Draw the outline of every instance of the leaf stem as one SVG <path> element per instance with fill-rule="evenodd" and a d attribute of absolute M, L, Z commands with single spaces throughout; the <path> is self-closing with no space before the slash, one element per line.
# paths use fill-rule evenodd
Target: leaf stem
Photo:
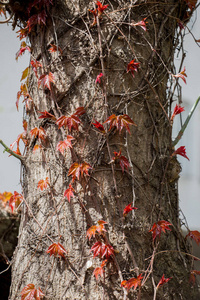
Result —
<path fill-rule="evenodd" d="M 200 100 L 200 96 L 199 96 L 191 109 L 188 115 L 188 116 L 185 121 L 177 136 L 173 142 L 172 141 L 172 146 L 174 146 L 179 142 L 182 137 L 185 130 L 186 129 L 189 122 L 198 104 Z"/>
<path fill-rule="evenodd" d="M 0 144 L 5 148 L 4 152 L 5 151 L 9 153 L 13 156 L 20 160 L 24 165 L 25 159 L 25 157 L 23 156 L 21 156 L 17 154 L 13 151 L 0 139 Z"/>

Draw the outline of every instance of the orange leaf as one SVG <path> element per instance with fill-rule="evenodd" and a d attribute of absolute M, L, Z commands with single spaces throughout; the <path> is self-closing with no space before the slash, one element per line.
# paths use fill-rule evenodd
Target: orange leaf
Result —
<path fill-rule="evenodd" d="M 10 198 L 9 202 L 9 206 L 11 207 L 12 212 L 18 207 L 23 200 L 23 196 L 17 192 L 15 190 L 14 193 Z"/>
<path fill-rule="evenodd" d="M 121 286 L 122 286 L 127 289 L 128 292 L 130 289 L 130 288 L 134 287 L 134 290 L 139 286 L 141 285 L 141 281 L 143 277 L 142 277 L 140 273 L 137 277 L 137 278 L 132 277 L 134 278 L 132 278 L 127 281 L 125 280 L 121 282 Z"/>
<path fill-rule="evenodd" d="M 56 257 L 59 256 L 65 258 L 65 254 L 67 254 L 67 252 L 63 246 L 59 243 L 54 243 L 51 245 L 50 246 L 46 252 L 50 254 L 50 256 L 53 255 Z"/>
<path fill-rule="evenodd" d="M 33 299 L 38 300 L 42 299 L 45 295 L 44 294 L 41 290 L 40 288 L 36 289 L 34 284 L 28 284 L 28 285 L 24 287 L 21 293 L 21 300 L 31 300 Z"/>
<path fill-rule="evenodd" d="M 48 51 L 51 53 L 55 52 L 60 51 L 60 52 L 62 56 L 63 51 L 62 50 L 58 45 L 58 47 L 54 44 L 49 44 L 51 45 L 51 49 L 50 47 Z"/>
<path fill-rule="evenodd" d="M 34 138 L 38 138 L 42 140 L 45 140 L 46 136 L 46 132 L 45 132 L 44 128 L 41 127 L 39 128 L 36 127 L 34 128 L 30 131 L 30 135 L 36 137 Z"/>
<path fill-rule="evenodd" d="M 106 123 L 110 124 L 110 126 L 109 130 L 110 130 L 115 127 L 118 129 L 120 134 L 122 130 L 125 126 L 126 129 L 129 133 L 130 135 L 130 130 L 129 125 L 132 125 L 137 126 L 130 117 L 126 114 L 117 116 L 114 114 L 109 117 L 108 118 L 103 124 Z"/>
<path fill-rule="evenodd" d="M 13 194 L 11 192 L 7 192 L 5 191 L 4 193 L 0 193 L 0 199 L 1 201 L 6 203 L 7 202 L 8 202 Z"/>
<path fill-rule="evenodd" d="M 68 201 L 69 203 L 70 201 L 72 196 L 73 197 L 74 197 L 74 193 L 72 192 L 76 192 L 75 191 L 71 184 L 69 184 L 69 188 L 65 190 L 64 195 L 64 197 L 67 197 Z"/>
<path fill-rule="evenodd" d="M 187 77 L 186 73 L 185 72 L 186 68 L 185 70 L 185 66 L 184 69 L 179 73 L 175 75 L 171 75 L 176 78 L 181 78 L 184 82 L 186 85 L 186 81 L 185 77 Z"/>
<path fill-rule="evenodd" d="M 105 272 L 103 268 L 102 267 L 98 267 L 96 268 L 95 269 L 93 273 L 93 274 L 95 277 L 97 281 L 99 276 L 101 276 L 102 278 Z"/>
<path fill-rule="evenodd" d="M 71 140 L 75 140 L 74 139 L 72 136 L 68 135 L 67 134 L 67 139 L 63 140 L 65 141 L 60 141 L 57 145 L 56 150 L 62 152 L 60 153 L 64 154 L 64 152 L 68 147 L 71 148 L 72 148 Z"/>
<path fill-rule="evenodd" d="M 198 246 L 200 242 L 200 232 L 195 230 L 196 231 L 188 231 L 190 232 L 186 235 L 186 239 L 188 237 L 191 237 L 197 244 Z"/>
<path fill-rule="evenodd" d="M 93 235 L 94 238 L 96 233 L 97 227 L 98 226 L 94 225 L 90 227 L 87 231 L 86 235 L 89 239 L 90 240 Z"/>
<path fill-rule="evenodd" d="M 68 176 L 72 175 L 73 182 L 75 179 L 79 180 L 80 174 L 82 178 L 85 173 L 85 175 L 89 175 L 88 172 L 89 169 L 93 169 L 92 168 L 88 163 L 84 162 L 80 164 L 76 162 L 72 164 L 68 172 Z"/>
<path fill-rule="evenodd" d="M 40 187 L 41 191 L 42 191 L 48 187 L 49 184 L 50 186 L 49 179 L 47 176 L 46 179 L 42 179 L 38 182 L 37 189 L 39 189 Z"/>

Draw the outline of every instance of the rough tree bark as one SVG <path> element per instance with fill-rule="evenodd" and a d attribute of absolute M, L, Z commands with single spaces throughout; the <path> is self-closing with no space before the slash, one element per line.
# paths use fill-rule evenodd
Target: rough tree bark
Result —
<path fill-rule="evenodd" d="M 176 158 L 168 160 L 173 151 L 171 139 L 171 126 L 169 118 L 172 100 L 167 85 L 170 74 L 173 70 L 173 55 L 178 42 L 177 29 L 178 20 L 184 17 L 187 6 L 185 1 L 166 0 L 158 1 L 136 1 L 112 0 L 105 3 L 110 5 L 92 27 L 93 15 L 88 9 L 95 10 L 95 2 L 86 0 L 59 0 L 50 5 L 45 26 L 36 25 L 30 32 L 31 55 L 43 64 L 39 75 L 51 72 L 55 75 L 55 84 L 51 84 L 51 89 L 38 87 L 38 81 L 32 70 L 29 80 L 29 92 L 33 100 L 33 105 L 27 109 L 28 130 L 42 126 L 47 134 L 47 141 L 39 141 L 43 148 L 33 153 L 33 147 L 39 140 L 29 135 L 29 144 L 26 150 L 23 168 L 23 179 L 22 188 L 25 201 L 22 208 L 18 245 L 15 251 L 12 266 L 12 282 L 9 299 L 20 299 L 20 293 L 26 285 L 32 283 L 46 294 L 45 299 L 155 299 L 155 291 L 152 282 L 158 283 L 163 274 L 173 278 L 157 292 L 157 299 L 199 299 L 197 289 L 190 286 L 188 280 L 192 262 L 187 254 L 189 250 L 180 230 L 177 185 L 177 177 L 173 175 L 175 169 L 180 168 Z M 123 129 L 121 135 L 115 128 L 103 135 L 90 123 L 96 120 L 102 123 L 113 114 L 127 114 L 138 126 L 131 126 L 131 135 Z M 102 260 L 92 257 L 90 250 L 95 241 L 102 239 L 114 247 L 115 254 L 105 268 L 105 276 L 97 281 L 93 274 L 94 269 L 100 265 Z M 69 115 L 82 105 L 87 112 L 80 117 L 82 124 L 78 126 L 80 131 L 59 129 L 51 119 L 39 119 L 39 111 L 51 112 L 57 119 L 62 115 Z M 91 165 L 90 176 L 84 176 L 74 182 L 75 196 L 70 203 L 63 196 L 71 181 L 68 171 L 73 162 L 86 162 Z M 152 241 L 152 235 L 149 231 L 154 222 L 165 220 L 173 224 L 172 231 L 162 235 L 158 243 Z M 86 237 L 86 232 L 89 227 L 96 224 L 98 220 L 107 221 L 105 237 L 97 236 L 89 241 Z M 128 292 L 120 286 L 122 281 L 140 275 L 149 279 L 140 288 Z M 66 259 L 51 257 L 46 252 L 52 242 L 60 242 L 68 252 Z M 113 151 L 120 152 L 129 159 L 130 168 L 123 173 L 119 165 L 112 163 Z M 73 148 L 67 150 L 63 155 L 55 149 L 59 141 L 66 139 L 66 134 L 70 134 L 74 137 Z M 23 2 L 19 1 L 20 9 L 15 10 L 16 20 L 27 21 L 28 17 Z M 141 64 L 135 77 L 126 71 L 128 63 L 133 59 Z M 123 208 L 132 202 L 138 209 L 123 219 Z M 49 177 L 50 186 L 41 192 L 37 187 L 38 181 Z M 148 31 L 130 24 L 141 20 L 146 17 Z M 50 44 L 55 44 L 61 47 L 63 54 L 49 52 Z M 98 73 L 104 73 L 100 84 L 94 84 Z"/>

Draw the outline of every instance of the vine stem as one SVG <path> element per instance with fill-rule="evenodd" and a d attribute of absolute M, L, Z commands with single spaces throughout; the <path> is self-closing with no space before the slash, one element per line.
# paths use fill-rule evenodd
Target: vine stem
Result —
<path fill-rule="evenodd" d="M 24 165 L 25 162 L 25 157 L 23 156 L 21 156 L 17 154 L 13 151 L 1 140 L 0 139 L 0 144 L 5 148 L 4 152 L 5 151 L 9 153 L 13 156 L 20 160 Z"/>
<path fill-rule="evenodd" d="M 200 100 L 200 96 L 199 96 L 191 109 L 188 115 L 188 116 L 185 121 L 177 136 L 173 142 L 172 141 L 172 146 L 174 146 L 179 142 L 182 137 L 185 130 L 186 129 L 191 118 Z"/>

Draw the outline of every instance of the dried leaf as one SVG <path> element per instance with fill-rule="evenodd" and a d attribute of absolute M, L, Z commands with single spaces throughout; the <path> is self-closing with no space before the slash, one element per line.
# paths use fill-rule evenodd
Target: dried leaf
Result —
<path fill-rule="evenodd" d="M 196 230 L 194 231 L 189 231 L 189 232 L 186 236 L 186 238 L 189 237 L 193 239 L 197 244 L 198 246 L 200 242 L 200 232 Z"/>

